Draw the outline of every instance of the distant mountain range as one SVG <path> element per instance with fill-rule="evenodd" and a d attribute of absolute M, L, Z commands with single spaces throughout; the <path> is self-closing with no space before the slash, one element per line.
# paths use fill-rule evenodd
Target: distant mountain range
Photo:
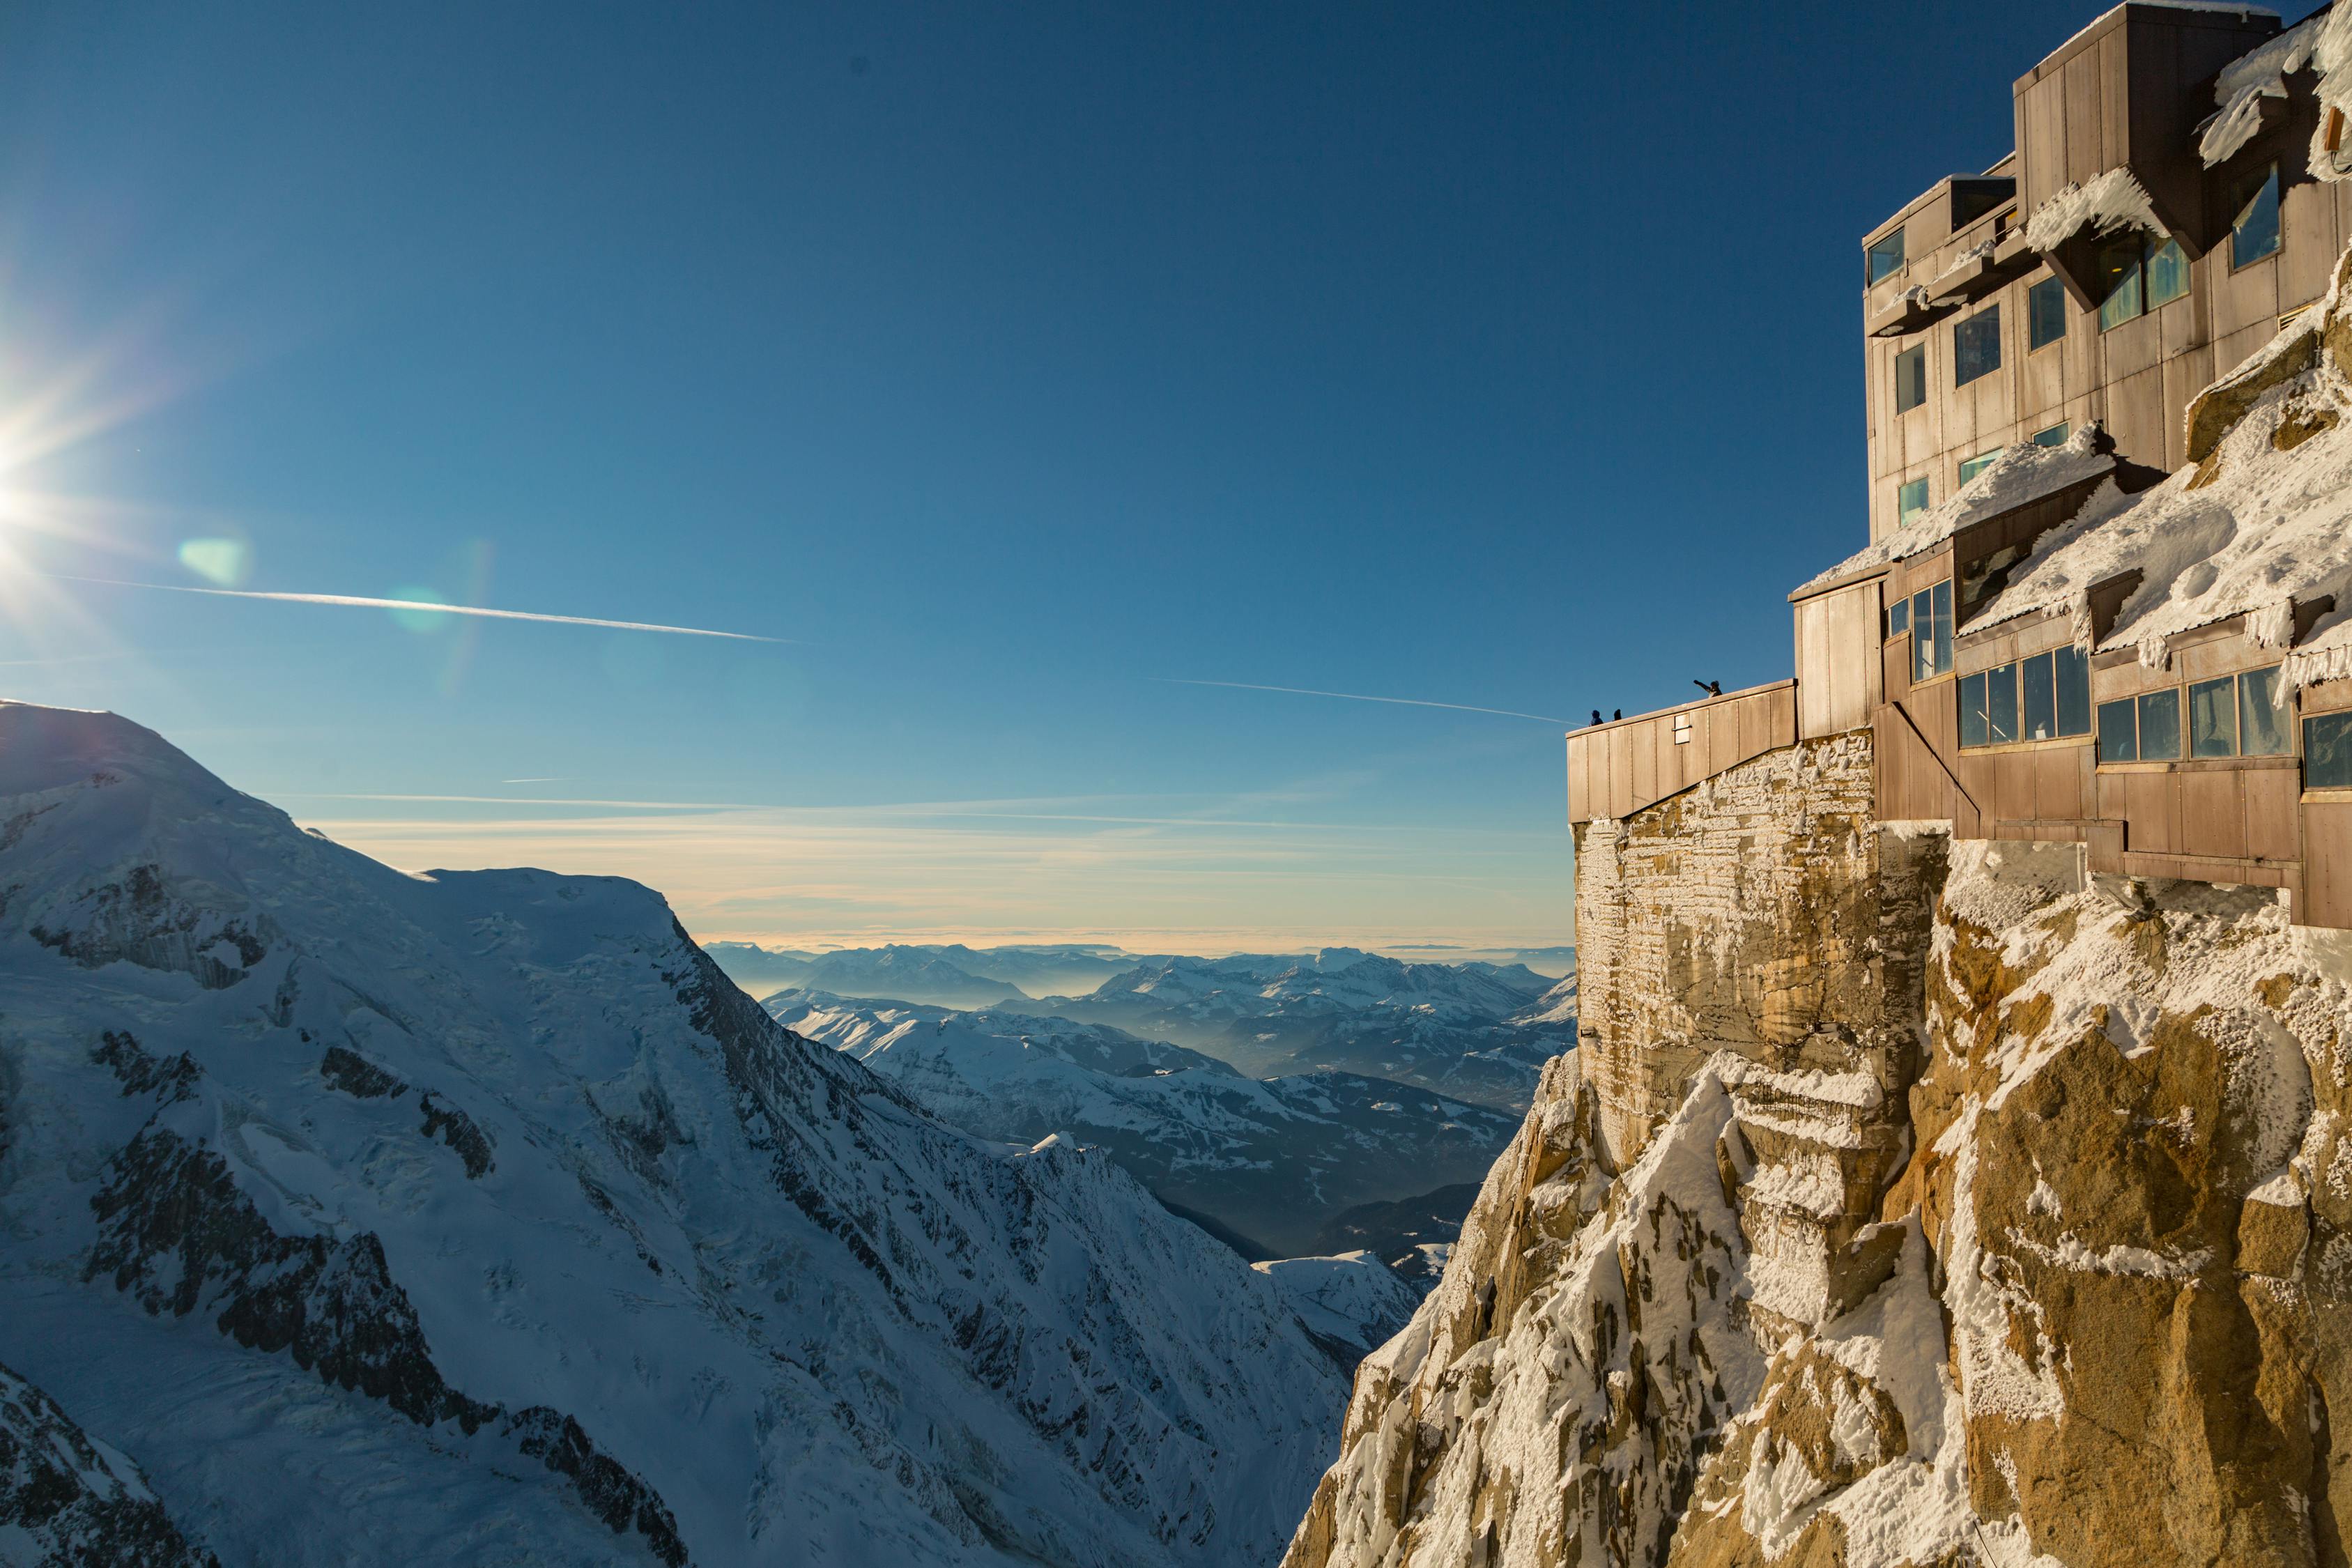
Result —
<path fill-rule="evenodd" d="M 1088 990 L 1135 964 L 1137 958 L 1111 947 L 1090 944 L 1015 945 L 977 950 L 960 944 L 900 944 L 817 952 L 764 948 L 751 943 L 717 942 L 705 948 L 738 984 L 757 994 L 790 985 L 845 996 L 904 1000 L 965 1009 L 1027 1000 L 1048 992 Z"/>
<path fill-rule="evenodd" d="M 860 1002 L 791 989 L 766 999 L 768 1013 L 796 1033 L 856 1057 L 940 1117 L 982 1135 L 1024 1145 L 1057 1131 L 1101 1148 L 1172 1207 L 1206 1215 L 1276 1257 L 1316 1251 L 1329 1219 L 1353 1206 L 1423 1192 L 1433 1183 L 1478 1181 L 1518 1125 L 1517 1116 L 1396 1082 L 1334 1069 L 1259 1081 L 1213 1056 L 1102 1025 L 1009 1012 Z M 1357 1239 L 1333 1252 L 1365 1247 Z"/>

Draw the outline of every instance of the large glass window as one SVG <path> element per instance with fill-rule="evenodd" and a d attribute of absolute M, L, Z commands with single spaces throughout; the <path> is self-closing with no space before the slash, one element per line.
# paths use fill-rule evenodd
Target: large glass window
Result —
<path fill-rule="evenodd" d="M 1954 371 L 1956 386 L 1963 386 L 2000 368 L 2001 361 L 2000 310 L 1998 303 L 1954 325 Z"/>
<path fill-rule="evenodd" d="M 2087 656 L 2071 644 L 2055 649 L 2053 655 L 2053 676 L 2056 698 L 2057 732 L 2061 737 L 2088 735 L 2093 728 Z"/>
<path fill-rule="evenodd" d="M 2230 757 L 2239 753 L 2235 678 L 2225 677 L 2189 685 L 2189 699 L 2191 757 Z"/>
<path fill-rule="evenodd" d="M 2281 245 L 2280 186 L 2277 164 L 2272 163 L 2263 175 L 2245 188 L 2238 213 L 2232 223 L 2231 243 L 2233 268 L 2276 254 Z"/>
<path fill-rule="evenodd" d="M 2069 423 L 2063 421 L 2032 433 L 2031 439 L 2034 446 L 2045 447 L 2053 447 L 2064 446 L 2072 430 Z"/>
<path fill-rule="evenodd" d="M 1905 262 L 1905 231 L 1899 228 L 1868 246 L 1866 249 L 1866 284 L 1874 284 L 1900 268 Z"/>
<path fill-rule="evenodd" d="M 2189 261 L 2176 238 L 2168 237 L 2160 243 L 2153 244 L 2147 256 L 2147 307 L 2151 310 L 2187 295 L 2189 286 Z"/>
<path fill-rule="evenodd" d="M 2002 448 L 1997 447 L 1962 461 L 1958 468 L 1958 480 L 1963 487 L 1990 465 L 2000 454 Z"/>
<path fill-rule="evenodd" d="M 1957 684 L 1958 716 L 1958 742 L 1962 748 L 1982 746 L 1989 743 L 1990 729 L 1986 709 L 1987 674 L 1981 672 L 1961 677 Z"/>
<path fill-rule="evenodd" d="M 1951 670 L 1951 585 L 1948 579 L 1911 596 L 1909 616 L 1915 649 L 1913 679 L 1916 684 Z"/>
<path fill-rule="evenodd" d="M 2179 759 L 2181 753 L 2180 693 L 2177 688 L 2142 694 L 2137 700 L 2139 761 L 2169 761 Z"/>
<path fill-rule="evenodd" d="M 2305 788 L 2352 788 L 2352 713 L 2340 712 L 2311 716 L 2304 721 Z"/>
<path fill-rule="evenodd" d="M 2241 749 L 2244 755 L 2285 755 L 2288 751 L 2288 725 L 2281 693 L 2279 666 L 2242 673 L 2238 677 Z"/>
<path fill-rule="evenodd" d="M 2099 322 L 2103 331 L 2144 314 L 2144 237 L 2135 230 L 2119 236 L 2101 246 L 2096 253 L 2095 274 L 2100 289 Z"/>
<path fill-rule="evenodd" d="M 2029 353 L 2063 339 L 2067 329 L 2067 300 L 2063 282 L 2054 276 L 2037 282 L 2028 290 L 2029 327 Z"/>
<path fill-rule="evenodd" d="M 1924 404 L 1926 396 L 1925 346 L 1922 342 L 1902 352 L 1894 358 L 1894 371 L 1896 411 L 1899 415 Z"/>
<path fill-rule="evenodd" d="M 2098 760 L 2103 763 L 2137 761 L 2136 704 L 2130 698 L 2098 704 L 2097 712 L 2097 743 Z"/>
<path fill-rule="evenodd" d="M 1928 482 L 1927 478 L 1923 477 L 1902 483 L 1898 488 L 1897 500 L 1898 526 L 1906 524 L 1917 514 L 1926 510 L 1929 503 Z"/>
<path fill-rule="evenodd" d="M 2050 740 L 2057 737 L 2053 674 L 2053 654 L 2045 653 L 2021 661 L 2020 673 L 2022 738 L 2033 741 Z"/>
<path fill-rule="evenodd" d="M 1988 669 L 1986 706 L 1990 743 L 1998 744 L 2011 742 L 2020 739 L 2017 668 L 2013 663 Z"/>

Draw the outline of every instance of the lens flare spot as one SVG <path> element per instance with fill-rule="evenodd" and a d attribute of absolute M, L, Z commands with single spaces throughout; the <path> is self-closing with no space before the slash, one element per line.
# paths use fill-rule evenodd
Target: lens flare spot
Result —
<path fill-rule="evenodd" d="M 387 612 L 397 625 L 414 633 L 427 635 L 447 629 L 454 617 L 428 609 L 394 608 Z M 392 589 L 383 596 L 422 605 L 445 605 L 451 602 L 437 591 L 428 587 L 410 585 Z"/>
<path fill-rule="evenodd" d="M 251 550 L 244 541 L 223 537 L 185 539 L 178 547 L 177 555 L 180 563 L 192 574 L 220 587 L 236 587 L 242 585 L 250 574 Z"/>

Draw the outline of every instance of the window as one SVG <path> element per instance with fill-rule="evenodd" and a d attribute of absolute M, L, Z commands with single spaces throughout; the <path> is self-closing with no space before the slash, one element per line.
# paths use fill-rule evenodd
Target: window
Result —
<path fill-rule="evenodd" d="M 1897 636 L 1906 635 L 1909 630 L 1909 600 L 1901 599 L 1895 602 L 1887 610 L 1886 638 L 1891 639 Z"/>
<path fill-rule="evenodd" d="M 2277 253 L 2281 245 L 2280 187 L 2277 164 L 2273 163 L 2242 195 L 2240 209 L 2231 225 L 2232 268 L 2242 267 Z"/>
<path fill-rule="evenodd" d="M 2097 741 L 2098 761 L 2102 763 L 2131 762 L 2137 759 L 2136 715 L 2136 704 L 2130 698 L 2099 704 L 2097 710 Z"/>
<path fill-rule="evenodd" d="M 1958 469 L 1958 479 L 1961 485 L 1966 485 L 1992 463 L 2000 454 L 2002 448 L 1997 447 L 1960 462 Z"/>
<path fill-rule="evenodd" d="M 1999 369 L 2001 362 L 2000 346 L 2000 307 L 1997 303 L 1973 316 L 1954 325 L 1954 371 L 1956 386 L 1963 386 Z"/>
<path fill-rule="evenodd" d="M 1925 344 L 1920 343 L 1902 352 L 1894 359 L 1894 372 L 1896 411 L 1898 415 L 1925 404 L 1926 394 Z"/>
<path fill-rule="evenodd" d="M 1683 745 L 1691 743 L 1693 728 L 1689 713 L 1675 714 L 1672 726 L 1672 739 L 1675 745 Z"/>
<path fill-rule="evenodd" d="M 2285 755 L 2288 752 L 2288 731 L 2284 707 L 2280 699 L 2279 666 L 2243 673 L 2238 676 L 2239 714 L 2242 753 L 2250 756 Z"/>
<path fill-rule="evenodd" d="M 1898 487 L 1897 500 L 1898 526 L 1907 524 L 1914 517 L 1928 508 L 1928 479 L 1922 477 L 1903 483 Z"/>
<path fill-rule="evenodd" d="M 1868 246 L 1866 249 L 1866 285 L 1874 284 L 1902 268 L 1905 261 L 1905 232 L 1899 228 Z"/>
<path fill-rule="evenodd" d="M 2053 654 L 2045 653 L 2026 659 L 2019 665 L 2023 739 L 2034 741 L 2051 740 L 2057 736 L 2053 675 Z"/>
<path fill-rule="evenodd" d="M 2328 713 L 2304 720 L 2305 788 L 2310 789 L 2352 787 L 2352 713 Z"/>
<path fill-rule="evenodd" d="M 2168 237 L 2159 244 L 2153 245 L 2147 256 L 2147 307 L 2151 310 L 2183 297 L 2189 291 L 2189 265 L 2177 239 Z"/>
<path fill-rule="evenodd" d="M 2238 754 L 2238 732 L 2235 679 L 2225 677 L 2191 684 L 2189 689 L 2190 732 L 2190 753 L 2192 757 L 2227 757 Z"/>
<path fill-rule="evenodd" d="M 2053 668 L 2058 734 L 2063 737 L 2091 734 L 2092 721 L 2087 654 L 2069 644 L 2053 651 Z"/>
<path fill-rule="evenodd" d="M 1986 710 L 1987 678 L 1983 672 L 1961 677 L 1958 683 L 1958 725 L 1959 745 L 1964 748 L 1981 746 L 1989 743 L 1990 728 Z"/>
<path fill-rule="evenodd" d="M 1948 579 L 1911 596 L 1908 619 L 1914 640 L 1913 682 L 1922 682 L 1951 670 L 1951 634 L 1952 623 L 1951 585 Z"/>
<path fill-rule="evenodd" d="M 2100 292 L 2099 322 L 2102 332 L 2144 313 L 2143 272 L 2145 237 L 2137 232 L 2128 232 L 2101 246 L 2096 253 L 2095 274 Z"/>
<path fill-rule="evenodd" d="M 2053 447 L 2064 446 L 2072 430 L 2068 422 L 2061 422 L 2035 432 L 2031 438 L 2033 445 L 2044 447 Z"/>
<path fill-rule="evenodd" d="M 2142 694 L 2137 700 L 2139 761 L 2171 761 L 2180 757 L 2180 693 L 2177 688 Z"/>
<path fill-rule="evenodd" d="M 1986 672 L 1987 683 L 1986 710 L 1990 743 L 2000 744 L 2011 742 L 2020 739 L 2019 721 L 2019 698 L 2016 664 L 1995 667 Z"/>
<path fill-rule="evenodd" d="M 2063 338 L 2067 329 L 2067 302 L 2063 283 L 2054 276 L 2037 282 L 2028 290 L 2029 332 L 2029 352 L 2038 350 Z"/>

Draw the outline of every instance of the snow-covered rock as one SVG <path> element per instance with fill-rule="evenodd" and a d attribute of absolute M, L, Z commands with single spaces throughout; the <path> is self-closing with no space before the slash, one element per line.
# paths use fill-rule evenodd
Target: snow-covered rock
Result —
<path fill-rule="evenodd" d="M 1103 1148 L 1149 1188 L 1185 1209 L 1204 1214 L 1278 1254 L 1318 1247 L 1325 1224 L 1349 1206 L 1414 1194 L 1436 1184 L 1478 1180 L 1512 1134 L 1515 1118 L 1409 1086 L 1337 1071 L 1257 1081 L 1204 1053 L 1139 1038 L 1109 1026 L 1009 1013 L 853 1003 L 808 992 L 784 991 L 763 1005 L 793 1031 L 856 1056 L 941 1118 L 985 1136 L 1026 1143 L 1060 1131 Z"/>
<path fill-rule="evenodd" d="M 1277 1552 L 1327 1455 L 1344 1382 L 1278 1286 L 1162 1208 L 1105 1154 L 1056 1141 L 1017 1151 L 945 1125 L 851 1057 L 791 1035 L 725 979 L 651 892 L 631 882 L 519 870 L 404 876 L 306 832 L 121 718 L 0 704 L 0 1358 L 127 1458 L 180 1528 L 232 1563 L 1251 1563 Z"/>
<path fill-rule="evenodd" d="M 130 1568 L 218 1568 L 212 1554 L 185 1539 L 130 1458 L 85 1433 L 51 1398 L 5 1366 L 0 1366 L 0 1563 L 34 1568 L 121 1564 Z"/>

